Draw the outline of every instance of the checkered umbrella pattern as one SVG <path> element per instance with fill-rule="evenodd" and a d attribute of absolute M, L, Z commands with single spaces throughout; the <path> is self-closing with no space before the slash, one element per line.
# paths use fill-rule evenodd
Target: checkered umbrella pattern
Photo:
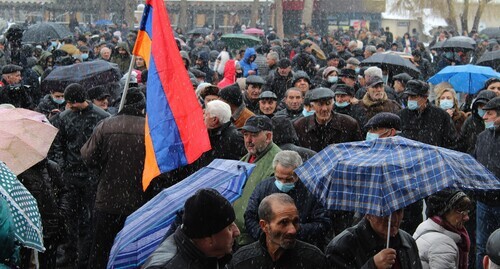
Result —
<path fill-rule="evenodd" d="M 455 151 L 418 142 L 401 137 L 392 137 L 368 141 L 338 144 L 329 146 L 310 159 L 294 171 L 310 191 L 330 209 L 337 210 L 352 211 L 380 216 L 387 216 L 396 211 L 445 188 L 450 187 L 479 191 L 500 189 L 500 180 L 470 155 Z"/>
<path fill-rule="evenodd" d="M 23 246 L 31 248 L 41 252 L 45 251 L 43 244 L 43 240 L 41 219 L 36 200 L 32 195 L 22 184 L 8 167 L 2 162 L 0 162 L 0 195 L 8 202 L 12 215 L 15 227 L 15 234 L 16 238 Z"/>

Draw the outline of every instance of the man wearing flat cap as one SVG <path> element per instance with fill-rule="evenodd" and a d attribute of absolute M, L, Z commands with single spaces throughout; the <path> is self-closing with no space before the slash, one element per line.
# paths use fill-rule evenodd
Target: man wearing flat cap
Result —
<path fill-rule="evenodd" d="M 294 73 L 292 71 L 291 60 L 284 58 L 279 60 L 277 70 L 269 74 L 267 78 L 265 86 L 263 87 L 263 91 L 270 91 L 274 92 L 277 96 L 278 100 L 282 100 L 284 96 L 287 89 L 293 87 L 293 77 Z"/>
<path fill-rule="evenodd" d="M 339 143 L 357 141 L 361 140 L 361 134 L 359 126 L 355 119 L 346 115 L 333 112 L 334 100 L 334 94 L 332 90 L 327 88 L 316 88 L 311 91 L 310 101 L 315 112 L 315 114 L 299 119 L 293 123 L 299 138 L 299 142 L 300 146 L 308 148 L 318 152 L 329 145 Z"/>
<path fill-rule="evenodd" d="M 351 87 L 344 84 L 337 84 L 330 88 L 334 91 L 335 99 L 334 112 L 344 114 L 352 117 L 357 120 L 358 124 L 361 122 L 358 116 L 362 115 L 361 107 L 354 104 L 354 99 L 355 90 Z"/>
<path fill-rule="evenodd" d="M 355 72 L 355 70 L 347 68 L 342 68 L 339 77 L 342 83 L 349 86 L 354 88 L 356 83 L 357 76 Z"/>
<path fill-rule="evenodd" d="M 443 110 L 431 104 L 428 100 L 429 85 L 426 82 L 418 80 L 410 80 L 406 85 L 404 93 L 408 95 L 408 102 L 407 107 L 403 109 L 398 113 L 402 122 L 402 136 L 414 140 L 428 144 L 448 148 L 455 148 L 457 137 L 456 130 L 449 115 Z"/>
<path fill-rule="evenodd" d="M 373 117 L 368 121 L 364 127 L 367 131 L 366 140 L 373 140 L 379 138 L 391 137 L 396 136 L 397 132 L 401 130 L 401 121 L 399 117 L 395 114 L 387 112 L 381 112 Z"/>
<path fill-rule="evenodd" d="M 486 246 L 486 256 L 485 254 L 483 261 L 482 259 L 483 267 L 485 269 L 499 269 L 500 267 L 500 228 L 496 230 L 489 236 Z"/>
<path fill-rule="evenodd" d="M 23 68 L 19 66 L 11 64 L 7 64 L 2 69 L 2 78 L 0 81 L 0 104 L 12 104 L 14 107 L 32 109 L 37 104 L 34 104 L 32 98 L 30 97 L 29 90 L 20 84 L 22 80 L 21 73 Z"/>
<path fill-rule="evenodd" d="M 217 191 L 213 189 L 200 189 L 185 202 L 181 226 L 177 228 L 175 232 L 164 240 L 160 245 L 148 258 L 142 268 L 147 269 L 189 268 L 194 269 L 212 269 L 225 268 L 225 266 L 230 260 L 235 238 L 239 236 L 240 232 L 235 222 L 235 212 L 229 201 L 225 198 Z"/>
<path fill-rule="evenodd" d="M 241 235 L 238 239 L 238 245 L 246 245 L 254 241 L 250 235 L 246 231 L 245 226 L 244 213 L 247 207 L 250 196 L 258 183 L 271 176 L 274 172 L 272 165 L 272 161 L 277 153 L 282 150 L 273 142 L 273 126 L 270 118 L 263 115 L 256 115 L 248 118 L 244 126 L 240 129 L 243 134 L 245 147 L 248 152 L 241 160 L 247 162 L 252 163 L 256 165 L 252 173 L 247 180 L 241 197 L 235 201 L 234 206 L 236 214 L 236 223 L 241 231 Z"/>
<path fill-rule="evenodd" d="M 269 116 L 267 117 L 272 118 L 277 110 L 277 97 L 273 92 L 269 91 L 263 91 L 259 96 L 259 114 Z"/>
<path fill-rule="evenodd" d="M 499 164 L 500 156 L 500 97 L 495 97 L 486 103 L 482 109 L 486 112 L 483 117 L 486 129 L 478 135 L 475 149 L 473 156 L 499 179 L 500 177 L 500 168 Z M 480 269 L 480 263 L 483 259 L 487 238 L 496 228 L 500 227 L 500 191 L 489 191 L 476 196 L 477 200 L 476 225 L 476 241 L 477 249 L 476 266 Z"/>
<path fill-rule="evenodd" d="M 243 100 L 247 108 L 255 114 L 259 114 L 259 97 L 262 92 L 262 87 L 265 83 L 265 82 L 262 78 L 262 77 L 255 75 L 250 75 L 245 79 L 246 85 L 245 90 L 243 96 Z"/>

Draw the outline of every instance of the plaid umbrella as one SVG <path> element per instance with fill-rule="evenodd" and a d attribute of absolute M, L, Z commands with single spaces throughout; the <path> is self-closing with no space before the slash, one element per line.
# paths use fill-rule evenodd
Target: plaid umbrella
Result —
<path fill-rule="evenodd" d="M 199 189 L 206 188 L 213 188 L 217 190 L 227 199 L 232 203 L 241 196 L 242 189 L 246 182 L 255 165 L 243 162 L 231 160 L 216 159 L 206 167 L 202 168 L 194 174 L 183 180 L 171 187 L 164 190 L 143 206 L 129 216 L 126 221 L 124 227 L 116 237 L 110 255 L 107 268 L 136 268 L 143 264 L 149 255 L 159 246 L 177 215 L 177 212 L 183 208 L 185 201 Z"/>
<path fill-rule="evenodd" d="M 329 209 L 351 211 L 380 216 L 387 216 L 394 212 L 447 187 L 475 190 L 485 190 L 500 189 L 500 181 L 488 170 L 468 154 L 426 144 L 400 137 L 390 137 L 376 140 L 332 145 L 315 155 L 295 171 L 310 191 L 319 199 L 324 202 Z"/>
<path fill-rule="evenodd" d="M 36 250 L 41 252 L 45 251 L 43 244 L 43 240 L 41 219 L 36 200 L 32 195 L 18 180 L 11 170 L 2 162 L 0 162 L 0 194 L 8 202 L 14 222 L 15 228 L 15 237 L 22 245 Z"/>

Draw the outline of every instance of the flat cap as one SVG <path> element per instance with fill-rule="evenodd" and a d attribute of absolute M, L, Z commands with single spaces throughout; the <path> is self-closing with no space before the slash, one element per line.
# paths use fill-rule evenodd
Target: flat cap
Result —
<path fill-rule="evenodd" d="M 286 58 L 283 58 L 279 60 L 278 65 L 279 68 L 287 68 L 291 66 L 291 62 L 290 60 Z"/>
<path fill-rule="evenodd" d="M 263 78 L 257 75 L 251 75 L 246 78 L 246 84 L 254 84 L 261 85 L 265 84 L 265 82 Z"/>
<path fill-rule="evenodd" d="M 333 89 L 335 95 L 341 95 L 346 94 L 344 95 L 354 96 L 355 93 L 354 88 L 351 87 L 345 84 L 338 84 L 333 87 L 332 86 L 332 91 Z"/>
<path fill-rule="evenodd" d="M 398 74 L 394 76 L 393 75 L 393 80 L 396 81 L 396 80 L 400 81 L 404 84 L 405 84 L 409 81 L 413 79 L 411 76 L 406 73 L 402 73 Z"/>
<path fill-rule="evenodd" d="M 88 90 L 88 98 L 91 100 L 101 100 L 107 97 L 109 97 L 111 96 L 107 90 L 102 86 L 97 86 Z"/>
<path fill-rule="evenodd" d="M 6 64 L 2 69 L 2 74 L 10 74 L 18 71 L 22 71 L 23 69 L 22 67 L 17 65 L 11 64 Z"/>
<path fill-rule="evenodd" d="M 492 99 L 483 107 L 483 110 L 495 110 L 500 109 L 500 97 L 496 97 Z"/>
<path fill-rule="evenodd" d="M 272 99 L 276 100 L 278 99 L 275 93 L 270 91 L 265 91 L 261 93 L 258 98 L 259 100 L 266 99 Z"/>
<path fill-rule="evenodd" d="M 370 76 L 366 81 L 366 85 L 368 88 L 373 87 L 380 84 L 384 84 L 383 80 L 380 77 L 376 76 Z"/>
<path fill-rule="evenodd" d="M 339 77 L 344 77 L 357 78 L 357 76 L 355 72 L 355 70 L 348 68 L 344 68 L 342 69 L 341 70 L 341 71 L 339 75 Z"/>
<path fill-rule="evenodd" d="M 337 68 L 332 66 L 330 66 L 325 68 L 322 74 L 323 78 L 327 78 L 329 74 L 335 71 L 338 75 L 339 72 Z"/>
<path fill-rule="evenodd" d="M 247 119 L 244 126 L 238 129 L 253 133 L 257 133 L 263 131 L 271 131 L 273 130 L 273 126 L 272 122 L 270 118 L 264 115 L 254 115 Z"/>
<path fill-rule="evenodd" d="M 500 229 L 496 229 L 489 237 L 486 246 L 486 253 L 492 262 L 493 261 L 496 265 L 500 265 Z"/>
<path fill-rule="evenodd" d="M 401 130 L 401 121 L 400 117 L 395 114 L 387 112 L 381 112 L 372 117 L 365 125 L 365 129 L 380 128 L 393 128 L 397 130 Z"/>
<path fill-rule="evenodd" d="M 408 95 L 417 96 L 427 96 L 429 91 L 429 87 L 427 83 L 423 81 L 417 80 L 410 80 L 406 85 L 406 87 L 404 93 Z"/>
<path fill-rule="evenodd" d="M 320 88 L 316 88 L 310 91 L 311 92 L 309 100 L 312 102 L 324 99 L 330 99 L 334 98 L 334 94 L 332 90 L 327 88 L 321 87 Z"/>

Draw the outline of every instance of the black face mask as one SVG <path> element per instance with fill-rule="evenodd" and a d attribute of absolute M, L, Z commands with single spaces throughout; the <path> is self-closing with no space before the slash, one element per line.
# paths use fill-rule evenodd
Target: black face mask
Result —
<path fill-rule="evenodd" d="M 236 74 L 236 78 L 240 78 L 243 77 L 243 72 L 238 73 L 237 71 Z"/>

